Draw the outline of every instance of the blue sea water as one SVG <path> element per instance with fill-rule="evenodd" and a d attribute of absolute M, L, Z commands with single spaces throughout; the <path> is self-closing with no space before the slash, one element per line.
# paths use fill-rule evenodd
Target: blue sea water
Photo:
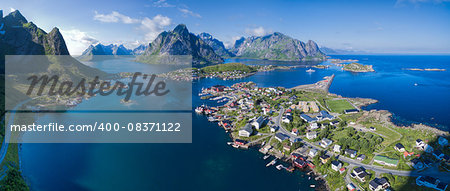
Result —
<path fill-rule="evenodd" d="M 214 123 L 208 122 L 205 117 L 193 114 L 193 136 L 191 144 L 23 144 L 20 156 L 23 173 L 33 190 L 280 190 L 312 190 L 308 185 L 317 183 L 301 172 L 290 173 L 265 166 L 268 161 L 262 161 L 262 155 L 255 150 L 237 150 L 225 144 L 230 140 L 227 134 Z M 354 73 L 343 71 L 336 67 L 325 69 L 317 69 L 312 73 L 305 72 L 312 63 L 302 63 L 302 67 L 289 70 L 279 70 L 259 73 L 244 79 L 224 81 L 219 79 L 202 79 L 193 83 L 193 106 L 199 105 L 203 103 L 196 94 L 203 88 L 218 84 L 230 85 L 242 81 L 254 81 L 260 86 L 281 86 L 290 88 L 298 85 L 313 83 L 328 75 L 335 74 L 335 80 L 330 88 L 330 92 L 350 97 L 364 97 L 378 99 L 378 103 L 366 108 L 386 109 L 396 114 L 395 122 L 400 123 L 420 122 L 434 125 L 447 130 L 450 125 L 450 70 L 450 56 L 360 55 L 332 56 L 343 59 L 359 59 L 360 63 L 374 65 L 375 73 Z M 149 66 L 124 60 L 127 70 L 141 70 Z M 93 66 L 111 72 L 122 71 L 119 65 L 115 68 L 111 65 L 94 63 Z M 403 70 L 407 68 L 443 68 L 447 71 L 433 72 Z M 228 60 L 228 62 L 238 61 L 249 64 L 271 64 L 271 61 L 240 60 Z M 82 104 L 95 104 L 88 101 Z"/>

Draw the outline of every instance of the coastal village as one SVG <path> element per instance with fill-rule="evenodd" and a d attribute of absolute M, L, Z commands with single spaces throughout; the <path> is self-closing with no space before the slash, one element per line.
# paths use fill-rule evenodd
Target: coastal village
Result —
<path fill-rule="evenodd" d="M 450 179 L 448 175 L 450 158 L 449 159 L 448 133 L 423 125 L 414 125 L 410 127 L 400 127 L 393 124 L 390 120 L 392 114 L 383 110 L 362 110 L 361 107 L 377 102 L 376 100 L 361 98 L 347 98 L 334 94 L 328 93 L 328 89 L 333 80 L 334 76 L 328 76 L 314 84 L 300 86 L 289 89 L 281 87 L 257 87 L 253 82 L 242 82 L 229 86 L 217 85 L 203 89 L 198 95 L 206 101 L 204 105 L 199 106 L 195 109 L 196 113 L 206 115 L 209 121 L 216 123 L 230 134 L 233 141 L 227 143 L 231 146 L 242 149 L 257 148 L 263 155 L 262 160 L 267 160 L 267 167 L 274 166 L 279 170 L 284 170 L 291 172 L 295 170 L 309 170 L 309 174 L 314 173 L 316 179 L 322 179 L 328 182 L 329 190 L 398 190 L 401 185 L 403 190 L 405 185 L 414 187 L 419 186 L 421 190 L 446 190 Z M 317 185 L 309 185 L 313 188 Z"/>
<path fill-rule="evenodd" d="M 253 75 L 257 72 L 263 72 L 272 71 L 278 69 L 290 69 L 298 66 L 287 66 L 265 65 L 247 65 L 240 63 L 227 63 L 224 64 L 208 66 L 201 68 L 190 68 L 180 69 L 173 71 L 165 73 L 159 74 L 158 77 L 160 77 L 178 81 L 189 81 L 196 80 L 204 78 L 218 78 L 224 80 L 230 80 L 244 78 Z"/>

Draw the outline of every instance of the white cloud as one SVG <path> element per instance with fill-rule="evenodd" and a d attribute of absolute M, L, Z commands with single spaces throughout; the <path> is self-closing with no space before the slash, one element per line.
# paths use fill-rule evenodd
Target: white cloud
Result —
<path fill-rule="evenodd" d="M 146 17 L 141 21 L 141 25 L 140 28 L 146 32 L 145 39 L 145 40 L 150 41 L 154 40 L 157 36 L 157 35 L 163 31 L 165 27 L 169 26 L 172 22 L 170 18 L 165 16 L 160 15 L 156 15 L 156 16 L 150 19 L 151 18 Z"/>
<path fill-rule="evenodd" d="M 440 4 L 446 2 L 450 2 L 450 0 L 397 0 L 395 4 L 395 6 L 402 6 L 408 4 L 408 3 L 413 4 L 413 5 L 418 6 L 422 3 L 431 3 Z"/>
<path fill-rule="evenodd" d="M 252 28 L 247 28 L 245 29 L 245 33 L 249 34 L 247 35 L 256 36 L 263 36 L 268 34 L 272 32 L 271 31 L 263 28 L 261 25 L 260 27 Z"/>
<path fill-rule="evenodd" d="M 89 45 L 98 43 L 98 40 L 90 36 L 85 32 L 81 31 L 77 29 L 73 29 L 69 30 L 61 30 L 61 32 L 64 38 L 67 45 L 69 51 L 71 55 L 81 55 L 81 54 Z"/>
<path fill-rule="evenodd" d="M 186 8 L 179 8 L 179 11 L 183 13 L 183 16 L 191 16 L 199 18 L 202 18 L 200 14 L 194 12 Z"/>
<path fill-rule="evenodd" d="M 155 7 L 175 7 L 175 5 L 170 4 L 165 0 L 158 0 L 154 2 L 153 5 Z"/>
<path fill-rule="evenodd" d="M 224 45 L 226 48 L 230 48 L 234 45 L 235 41 L 241 38 L 241 36 L 233 36 L 230 41 L 228 41 L 224 42 Z"/>
<path fill-rule="evenodd" d="M 135 19 L 125 15 L 121 14 L 118 12 L 114 11 L 109 14 L 100 14 L 96 11 L 95 10 L 94 20 L 97 20 L 101 22 L 110 23 L 116 23 L 121 22 L 127 24 L 137 23 L 140 21 L 137 19 Z"/>
<path fill-rule="evenodd" d="M 153 40 L 157 37 L 157 35 L 163 31 L 165 27 L 169 26 L 172 22 L 170 18 L 162 15 L 157 15 L 152 18 L 145 17 L 142 19 L 131 18 L 131 17 L 121 14 L 117 12 L 114 11 L 110 14 L 99 14 L 95 11 L 94 19 L 102 22 L 111 23 L 116 23 L 120 22 L 126 24 L 139 24 L 141 25 L 137 28 L 139 29 L 143 31 L 144 31 L 145 35 L 143 39 L 148 42 L 149 42 Z M 165 1 L 159 1 L 158 2 L 162 3 Z"/>

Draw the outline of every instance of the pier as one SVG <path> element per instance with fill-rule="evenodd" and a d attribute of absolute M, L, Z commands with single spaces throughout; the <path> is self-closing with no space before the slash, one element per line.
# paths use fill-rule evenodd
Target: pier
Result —
<path fill-rule="evenodd" d="M 327 93 L 329 92 L 329 88 L 331 85 L 334 79 L 335 75 L 333 74 L 333 75 L 324 77 L 323 80 L 317 82 L 313 84 L 300 85 L 292 88 L 290 89 L 301 90 L 307 90 L 321 92 Z"/>

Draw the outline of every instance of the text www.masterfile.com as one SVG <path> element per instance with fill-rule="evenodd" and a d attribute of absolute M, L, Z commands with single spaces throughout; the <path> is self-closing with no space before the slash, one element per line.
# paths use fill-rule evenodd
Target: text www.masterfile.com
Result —
<path fill-rule="evenodd" d="M 10 131 L 13 132 L 97 132 L 103 132 L 101 131 L 110 132 L 128 131 L 131 132 L 180 132 L 182 128 L 181 123 L 175 122 L 176 123 L 169 122 L 165 122 L 161 123 L 157 122 L 127 123 L 122 124 L 122 123 L 96 122 L 92 124 L 66 124 L 50 123 L 42 125 L 43 124 L 36 124 L 34 123 L 26 125 L 22 125 L 14 124 L 10 125 Z"/>

